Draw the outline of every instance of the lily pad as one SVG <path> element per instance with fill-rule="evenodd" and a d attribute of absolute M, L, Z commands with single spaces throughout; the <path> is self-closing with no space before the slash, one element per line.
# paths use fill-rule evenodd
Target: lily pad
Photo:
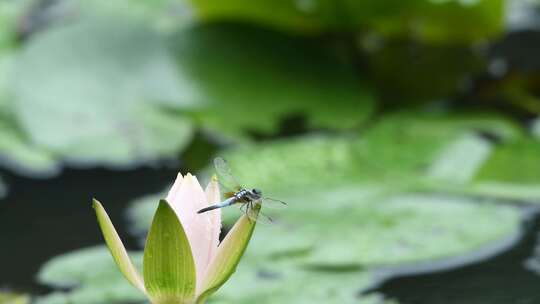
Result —
<path fill-rule="evenodd" d="M 31 2 L 28 0 L 23 0 L 19 1 L 4 1 L 0 2 L 0 60 L 4 51 L 10 51 L 16 44 L 17 28 L 18 24 L 19 26 L 18 19 L 22 15 L 24 11 Z"/>
<path fill-rule="evenodd" d="M 366 30 L 376 32 L 388 37 L 402 38 L 411 36 L 415 38 L 434 43 L 461 43 L 475 41 L 495 36 L 502 32 L 504 20 L 504 0 L 461 1 L 457 0 L 443 1 L 418 0 L 404 1 L 380 1 L 376 0 L 364 1 L 355 1 L 343 0 L 339 1 L 317 0 L 266 1 L 256 4 L 247 0 L 238 0 L 223 2 L 217 2 L 209 0 L 191 0 L 201 18 L 206 20 L 217 21 L 229 20 L 255 23 L 295 32 L 314 33 L 334 31 Z"/>
<path fill-rule="evenodd" d="M 172 38 L 180 69 L 184 76 L 193 82 L 201 95 L 203 107 L 194 113 L 203 128 L 209 129 L 217 133 L 237 136 L 251 133 L 274 134 L 282 120 L 303 114 L 308 127 L 340 129 L 350 128 L 364 122 L 373 112 L 375 105 L 372 93 L 359 78 L 350 62 L 344 62 L 331 52 L 323 49 L 318 41 L 295 37 L 272 31 L 255 28 L 221 24 L 200 26 L 182 31 Z"/>
<path fill-rule="evenodd" d="M 392 195 L 381 194 L 372 196 L 354 195 L 357 188 L 327 190 L 325 194 L 315 193 L 285 198 L 289 203 L 289 208 L 282 212 L 265 211 L 275 216 L 276 224 L 269 228 L 258 230 L 250 245 L 255 254 L 269 258 L 292 259 L 297 263 L 309 266 L 331 268 L 364 267 L 422 261 L 455 256 L 473 251 L 517 233 L 520 221 L 520 212 L 515 208 L 499 206 L 492 201 L 468 199 L 438 195 L 418 195 L 405 193 Z M 303 252 L 301 256 L 296 256 L 297 252 Z M 271 237 L 278 234 L 279 238 Z"/>
<path fill-rule="evenodd" d="M 146 297 L 126 280 L 119 271 L 114 262 L 108 250 L 105 246 L 99 246 L 82 249 L 56 257 L 46 263 L 38 273 L 38 281 L 43 284 L 59 288 L 70 288 L 69 291 L 61 293 L 53 293 L 39 298 L 37 302 L 41 304 L 49 303 L 66 304 L 70 303 L 91 304 L 119 303 L 128 302 L 144 301 Z M 135 253 L 130 255 L 135 263 L 140 269 L 142 264 L 142 253 Z"/>
<path fill-rule="evenodd" d="M 238 270 L 228 283 L 214 296 L 210 299 L 209 303 L 262 303 L 266 304 L 273 303 L 375 303 L 381 304 L 390 302 L 372 301 L 359 295 L 361 290 L 370 282 L 370 275 L 368 271 L 324 272 L 302 270 L 288 264 L 269 264 L 262 260 L 257 263 L 249 261 L 244 261 L 239 265 Z"/>
<path fill-rule="evenodd" d="M 26 295 L 19 294 L 10 292 L 0 291 L 0 303 L 5 304 L 29 304 L 30 302 L 30 297 Z"/>
<path fill-rule="evenodd" d="M 540 202 L 540 141 L 530 138 L 523 137 L 512 141 L 499 145 L 490 156 L 483 167 L 482 166 L 474 180 L 471 190 L 473 193 L 484 194 L 490 194 L 497 197 L 505 198 L 526 200 L 530 202 Z"/>
<path fill-rule="evenodd" d="M 21 174 L 45 176 L 53 175 L 59 171 L 59 165 L 54 156 L 50 153 L 32 143 L 21 127 L 15 116 L 12 103 L 12 94 L 9 82 L 14 66 L 14 52 L 0 54 L 0 128 L 3 132 L 0 132 L 0 162 L 2 162 L 2 166 L 8 167 Z"/>
<path fill-rule="evenodd" d="M 87 0 L 80 0 L 81 4 L 81 9 L 83 12 L 89 10 L 101 15 L 114 13 L 123 16 L 128 16 L 131 18 L 136 18 L 150 24 L 159 31 L 170 31 L 181 25 L 193 21 L 191 9 L 183 1 L 171 0 L 139 1 L 137 0 L 118 0 L 113 2 L 109 1 Z"/>
<path fill-rule="evenodd" d="M 393 183 L 392 187 L 398 185 L 411 187 L 423 183 L 428 183 L 432 186 L 441 185 L 440 176 L 436 177 L 443 163 L 450 161 L 449 152 L 457 142 L 467 136 L 473 136 L 474 145 L 478 144 L 473 134 L 487 132 L 503 139 L 509 139 L 519 136 L 519 129 L 510 122 L 493 115 L 452 115 L 432 113 L 398 113 L 380 119 L 379 123 L 367 130 L 360 136 L 335 137 L 315 136 L 276 141 L 263 145 L 250 144 L 223 153 L 240 181 L 249 181 L 248 186 L 259 186 L 270 193 L 297 192 L 303 193 L 310 187 L 319 187 L 323 183 L 330 187 L 354 184 L 372 184 Z M 466 164 L 471 167 L 469 175 L 474 175 L 477 169 L 489 155 L 489 151 L 480 151 L 479 162 L 461 163 L 463 171 Z M 448 171 L 443 184 L 460 182 Z M 283 188 L 283 181 L 287 181 L 287 187 Z M 486 146 L 481 150 L 491 150 Z"/>
<path fill-rule="evenodd" d="M 174 158 L 191 139 L 192 126 L 178 111 L 195 101 L 192 92 L 174 68 L 174 62 L 161 37 L 156 33 L 139 24 L 120 18 L 115 20 L 88 17 L 68 26 L 56 27 L 36 36 L 26 44 L 17 60 L 14 84 L 14 106 L 17 117 L 31 141 L 72 162 L 80 164 L 131 165 L 164 157 Z"/>

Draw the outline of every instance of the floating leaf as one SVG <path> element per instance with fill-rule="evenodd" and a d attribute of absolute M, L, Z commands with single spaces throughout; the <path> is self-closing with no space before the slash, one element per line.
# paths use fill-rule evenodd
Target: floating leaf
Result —
<path fill-rule="evenodd" d="M 372 278 L 368 271 L 351 270 L 342 272 L 324 272 L 304 270 L 289 264 L 272 263 L 262 260 L 249 262 L 243 261 L 239 267 L 238 273 L 234 275 L 228 283 L 212 298 L 211 303 L 221 304 L 230 303 L 244 304 L 257 302 L 262 304 L 293 303 L 375 303 L 383 304 L 387 302 L 370 302 L 368 297 L 359 296 L 360 290 L 366 287 Z"/>
<path fill-rule="evenodd" d="M 3 51 L 8 50 L 8 51 L 16 45 L 17 28 L 19 25 L 19 18 L 23 13 L 25 8 L 30 4 L 30 0 L 23 0 L 19 1 L 1 1 L 0 4 L 0 62 L 3 55 Z"/>
<path fill-rule="evenodd" d="M 121 18 L 114 20 L 95 18 L 88 18 L 64 27 L 56 27 L 36 36 L 26 44 L 18 60 L 14 76 L 14 105 L 18 120 L 33 142 L 61 156 L 78 163 L 98 163 L 112 165 L 129 165 L 165 157 L 175 157 L 190 139 L 192 130 L 190 124 L 176 111 L 194 102 L 194 96 L 174 69 L 174 64 L 160 36 L 144 27 Z"/>
<path fill-rule="evenodd" d="M 483 115 L 457 115 L 418 113 L 397 113 L 383 118 L 360 136 L 335 137 L 315 136 L 276 141 L 261 145 L 244 145 L 223 155 L 228 161 L 241 182 L 245 181 L 249 187 L 260 186 L 268 193 L 279 192 L 296 192 L 303 193 L 311 187 L 318 187 L 324 182 L 328 187 L 341 186 L 360 183 L 371 184 L 392 183 L 391 187 L 400 186 L 416 187 L 427 182 L 432 186 L 443 185 L 453 182 L 454 177 L 449 177 L 442 182 L 432 176 L 435 164 L 447 158 L 444 154 L 454 142 L 467 135 L 486 132 L 503 139 L 509 139 L 519 136 L 518 129 L 510 123 L 495 116 Z M 471 163 L 471 171 L 479 165 L 475 163 Z M 283 180 L 287 181 L 287 187 L 283 187 Z"/>
<path fill-rule="evenodd" d="M 318 0 L 268 1 L 256 4 L 247 0 L 236 0 L 224 2 L 217 2 L 209 0 L 191 0 L 200 16 L 206 20 L 225 20 L 242 21 L 261 24 L 296 32 L 316 32 L 366 30 L 378 33 L 388 37 L 402 38 L 411 36 L 415 38 L 433 43 L 464 43 L 489 38 L 502 32 L 504 19 L 504 0 L 496 0 L 460 1 L 456 0 L 444 1 L 417 0 L 403 1 L 354 1 L 344 0 L 338 1 Z"/>
<path fill-rule="evenodd" d="M 155 203 L 162 198 L 167 196 L 167 189 L 161 193 L 153 195 L 148 195 L 137 199 L 131 202 L 127 212 L 128 217 L 130 221 L 130 232 L 135 235 L 140 236 L 144 236 L 143 240 L 146 240 L 146 234 L 148 230 L 151 225 L 153 217 L 157 209 L 158 205 Z"/>
<path fill-rule="evenodd" d="M 109 15 L 113 14 L 125 17 L 136 18 L 146 23 L 151 24 L 155 29 L 167 31 L 192 20 L 190 9 L 182 1 L 168 0 L 142 1 L 134 0 L 117 0 L 113 2 L 105 0 L 79 0 L 79 10 L 84 13 L 91 12 L 100 15 Z"/>
<path fill-rule="evenodd" d="M 54 156 L 50 153 L 32 143 L 22 129 L 19 123 L 16 119 L 12 104 L 12 97 L 10 83 L 12 73 L 14 65 L 14 55 L 12 51 L 11 53 L 0 54 L 0 130 L 0 160 L 3 166 L 9 167 L 19 173 L 34 176 L 49 176 L 55 174 L 59 171 L 59 165 Z"/>
<path fill-rule="evenodd" d="M 499 206 L 492 201 L 468 199 L 438 195 L 416 195 L 407 193 L 368 195 L 361 191 L 361 186 L 342 189 L 325 189 L 324 194 L 313 190 L 311 194 L 282 197 L 290 203 L 286 212 L 268 212 L 276 217 L 276 224 L 271 227 L 259 229 L 250 244 L 250 252 L 262 260 L 270 259 L 289 260 L 293 263 L 316 267 L 332 268 L 371 267 L 383 264 L 393 264 L 449 257 L 466 253 L 494 243 L 518 232 L 520 220 L 520 212 L 516 208 Z"/>
<path fill-rule="evenodd" d="M 108 249 L 104 246 L 98 246 L 77 250 L 54 258 L 43 265 L 38 274 L 38 281 L 43 284 L 51 285 L 60 288 L 70 288 L 70 290 L 62 293 L 58 292 L 40 298 L 38 303 L 43 304 L 69 304 L 73 303 L 88 304 L 144 301 L 146 297 L 126 280 L 118 270 L 112 258 Z M 142 253 L 130 254 L 137 266 L 142 266 Z"/>
<path fill-rule="evenodd" d="M 519 199 L 537 202 L 540 197 L 540 141 L 529 138 L 522 137 L 515 140 L 500 144 L 494 151 L 486 162 L 480 169 L 474 180 L 471 190 L 473 193 L 496 196 L 502 198 Z"/>
<path fill-rule="evenodd" d="M 464 84 L 476 75 L 483 73 L 486 69 L 487 61 L 483 55 L 476 52 L 468 45 L 458 46 L 440 46 L 429 44 L 422 44 L 415 41 L 386 41 L 382 43 L 373 42 L 374 38 L 369 36 L 362 40 L 362 45 L 367 55 L 366 61 L 374 81 L 380 92 L 381 99 L 394 106 L 401 106 L 405 103 L 419 104 L 431 102 L 435 99 L 445 99 L 449 96 L 453 96 L 463 91 Z M 406 77 L 410 72 L 414 70 L 414 77 Z"/>
<path fill-rule="evenodd" d="M 18 294 L 9 292 L 0 291 L 0 303 L 5 304 L 29 304 L 30 302 L 30 297 L 25 295 Z"/>
<path fill-rule="evenodd" d="M 173 38 L 175 51 L 181 72 L 194 83 L 204 102 L 204 107 L 194 112 L 203 127 L 218 133 L 239 136 L 247 132 L 267 134 L 275 133 L 281 120 L 303 115 L 308 127 L 319 127 L 339 129 L 350 128 L 366 120 L 374 111 L 374 99 L 370 91 L 357 76 L 350 63 L 341 62 L 333 53 L 321 49 L 319 42 L 290 36 L 272 31 L 229 25 L 207 25 L 184 30 Z"/>
<path fill-rule="evenodd" d="M 477 173 L 479 168 L 483 165 L 492 152 L 492 146 L 489 141 L 477 135 L 470 134 L 466 134 L 449 144 L 441 153 L 438 159 L 430 166 L 428 174 L 435 179 L 448 180 L 458 183 L 469 183 Z"/>
<path fill-rule="evenodd" d="M 195 265 L 192 254 L 190 244 L 182 226 L 175 212 L 165 200 L 161 200 L 155 215 L 148 235 L 144 253 L 144 283 L 148 294 L 151 299 L 157 303 L 183 303 L 191 301 L 195 293 L 196 277 Z"/>

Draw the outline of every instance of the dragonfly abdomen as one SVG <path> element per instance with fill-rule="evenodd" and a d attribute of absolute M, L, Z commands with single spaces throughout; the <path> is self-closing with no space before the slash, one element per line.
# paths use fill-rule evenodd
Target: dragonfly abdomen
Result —
<path fill-rule="evenodd" d="M 226 207 L 235 203 L 239 200 L 237 196 L 235 195 L 217 204 L 212 205 L 208 207 L 203 208 L 196 212 L 199 214 L 212 210 L 220 208 Z"/>

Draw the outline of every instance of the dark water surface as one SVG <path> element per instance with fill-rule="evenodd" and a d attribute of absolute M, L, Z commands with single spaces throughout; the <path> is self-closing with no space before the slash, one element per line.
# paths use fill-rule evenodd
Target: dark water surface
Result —
<path fill-rule="evenodd" d="M 527 304 L 540 303 L 540 275 L 534 272 L 535 265 L 540 272 L 540 255 L 540 243 L 539 239 L 540 227 L 540 217 L 538 213 L 526 222 L 525 232 L 521 240 L 512 248 L 502 253 L 484 261 L 450 270 L 426 274 L 391 279 L 382 284 L 377 290 L 389 298 L 398 300 L 400 304 Z"/>
<path fill-rule="evenodd" d="M 50 179 L 33 179 L 16 176 L 7 172 L 3 175 L 9 187 L 9 195 L 0 201 L 0 287 L 29 292 L 43 292 L 47 290 L 35 282 L 35 277 L 41 265 L 54 256 L 84 247 L 103 243 L 91 204 L 93 196 L 103 203 L 127 247 L 134 248 L 137 243 L 127 232 L 124 219 L 126 206 L 129 201 L 140 196 L 160 191 L 176 177 L 176 169 L 151 169 L 147 168 L 128 171 L 114 171 L 103 169 L 81 170 L 65 169 L 60 176 Z"/>

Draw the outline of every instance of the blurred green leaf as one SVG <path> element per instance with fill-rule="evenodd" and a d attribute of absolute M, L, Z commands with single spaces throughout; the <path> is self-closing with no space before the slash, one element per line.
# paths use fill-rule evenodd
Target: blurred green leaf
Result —
<path fill-rule="evenodd" d="M 231 279 L 208 303 L 214 304 L 237 303 L 241 304 L 254 303 L 268 304 L 287 303 L 326 303 L 347 304 L 351 303 L 374 304 L 390 303 L 379 301 L 370 301 L 369 297 L 359 296 L 359 291 L 370 283 L 370 274 L 366 271 L 324 272 L 303 270 L 291 265 L 275 263 L 269 265 L 268 261 L 261 260 L 257 261 L 249 261 L 243 260 L 237 272 Z"/>
<path fill-rule="evenodd" d="M 439 156 L 431 165 L 428 172 L 429 176 L 435 179 L 446 180 L 451 180 L 456 183 L 470 183 L 477 173 L 479 168 L 483 166 L 492 151 L 492 144 L 486 139 L 473 134 L 465 134 L 454 141 L 448 144 L 446 148 L 441 152 Z"/>
<path fill-rule="evenodd" d="M 118 270 L 112 258 L 108 249 L 104 246 L 93 247 L 77 250 L 54 258 L 44 264 L 38 274 L 38 280 L 40 283 L 64 289 L 70 288 L 70 291 L 53 293 L 39 298 L 37 303 L 44 304 L 70 304 L 74 303 L 83 304 L 99 304 L 142 301 L 147 298 L 135 288 L 129 284 Z M 142 253 L 130 254 L 138 268 L 142 266 Z"/>
<path fill-rule="evenodd" d="M 471 188 L 472 193 L 496 196 L 501 198 L 518 199 L 536 202 L 540 196 L 540 141 L 530 138 L 522 137 L 514 140 L 499 144 L 485 164 L 479 171 Z"/>
<path fill-rule="evenodd" d="M 237 0 L 222 2 L 207 0 L 191 0 L 198 13 L 204 20 L 217 21 L 241 21 L 257 23 L 295 32 L 317 32 L 362 30 L 373 31 L 388 37 L 411 37 L 425 41 L 439 43 L 454 42 L 461 43 L 482 40 L 496 35 L 502 32 L 504 20 L 504 0 L 459 1 L 455 0 L 444 1 L 416 0 L 405 1 L 395 0 L 387 0 L 383 1 L 375 0 L 364 1 L 344 0 L 299 0 L 277 1 L 260 1 L 255 4 L 248 0 Z"/>
<path fill-rule="evenodd" d="M 453 96 L 463 91 L 471 85 L 471 79 L 477 75 L 485 72 L 487 61 L 484 54 L 468 46 L 437 46 L 404 40 L 394 41 L 383 41 L 381 37 L 371 35 L 362 39 L 362 46 L 366 52 L 369 74 L 372 75 L 381 95 L 381 99 L 393 107 L 403 109 L 403 102 L 414 103 L 430 102 L 434 99 L 445 99 L 449 96 Z"/>
<path fill-rule="evenodd" d="M 268 144 L 258 144 L 244 145 L 224 153 L 239 180 L 250 186 L 260 186 L 269 191 L 281 192 L 285 191 L 302 193 L 310 187 L 319 187 L 323 183 L 330 187 L 363 183 L 372 184 L 384 182 L 392 184 L 390 188 L 397 186 L 418 186 L 419 182 L 440 185 L 441 181 L 430 175 L 441 162 L 448 161 L 448 152 L 457 141 L 472 134 L 488 133 L 503 139 L 509 139 L 520 136 L 520 129 L 509 121 L 495 115 L 481 114 L 449 114 L 442 112 L 404 112 L 388 115 L 379 119 L 378 123 L 363 131 L 361 135 L 337 137 L 319 136 L 303 137 L 274 141 Z M 470 174 L 474 175 L 478 164 L 471 161 Z M 453 177 L 441 183 L 453 182 Z M 288 185 L 284 190 L 283 183 L 285 179 Z M 488 158 L 488 154 L 481 157 Z"/>
<path fill-rule="evenodd" d="M 288 260 L 292 263 L 314 267 L 337 268 L 368 267 L 445 258 L 465 254 L 497 242 L 517 233 L 520 222 L 520 211 L 516 208 L 498 206 L 493 202 L 439 195 L 419 195 L 403 193 L 389 194 L 381 191 L 378 195 L 367 195 L 360 185 L 343 188 L 328 188 L 322 193 L 317 191 L 295 196 L 278 196 L 288 202 L 290 207 L 281 212 L 262 209 L 273 216 L 277 224 L 270 228 L 258 230 L 250 244 L 250 253 L 259 257 L 261 261 L 275 259 Z"/>
<path fill-rule="evenodd" d="M 12 103 L 12 93 L 10 83 L 14 65 L 14 52 L 1 54 L 0 55 L 0 150 L 2 165 L 8 167 L 20 173 L 30 175 L 44 175 L 48 176 L 59 172 L 59 165 L 54 156 L 50 153 L 32 143 L 21 127 L 15 116 Z"/>
<path fill-rule="evenodd" d="M 118 234 L 105 210 L 99 201 L 94 199 L 93 204 L 99 224 L 107 245 L 118 267 L 122 273 L 130 283 L 144 293 L 145 291 L 144 283 L 138 271 L 133 264 Z"/>
<path fill-rule="evenodd" d="M 151 1 L 129 0 L 118 0 L 114 1 L 100 0 L 79 0 L 79 5 L 78 9 L 86 13 L 91 12 L 100 15 L 119 15 L 123 17 L 135 18 L 153 26 L 155 29 L 167 31 L 173 29 L 182 24 L 192 21 L 190 8 L 185 5 L 184 1 L 172 0 L 155 0 Z"/>
<path fill-rule="evenodd" d="M 33 142 L 73 162 L 82 163 L 116 165 L 129 165 L 165 157 L 175 157 L 191 139 L 192 127 L 177 111 L 194 102 L 189 89 L 173 68 L 174 63 L 160 36 L 144 27 L 123 19 L 87 18 L 68 26 L 53 28 L 37 35 L 26 44 L 17 61 L 15 72 L 14 105 L 16 116 Z"/>
<path fill-rule="evenodd" d="M 540 141 L 532 139 L 522 138 L 520 139 L 500 144 L 482 168 L 477 176 L 477 180 L 489 180 L 513 183 L 532 184 L 540 185 Z"/>
<path fill-rule="evenodd" d="M 340 61 L 336 55 L 322 49 L 320 42 L 286 35 L 260 29 L 230 25 L 198 26 L 182 31 L 172 38 L 180 69 L 184 76 L 194 84 L 203 100 L 203 108 L 194 112 L 202 127 L 218 133 L 238 136 L 249 132 L 263 135 L 274 134 L 279 126 L 280 121 L 297 117 L 305 120 L 307 127 L 341 129 L 354 127 L 368 119 L 373 112 L 375 105 L 372 93 L 357 76 L 351 62 Z"/>
<path fill-rule="evenodd" d="M 11 292 L 4 291 L 0 291 L 0 303 L 5 304 L 29 304 L 30 302 L 30 297 L 26 295 L 19 294 Z"/>
<path fill-rule="evenodd" d="M 149 231 L 144 252 L 144 283 L 149 297 L 156 303 L 186 303 L 191 302 L 195 294 L 196 277 L 195 266 L 189 242 L 182 226 L 175 212 L 165 200 L 161 200 Z"/>
<path fill-rule="evenodd" d="M 28 6 L 30 4 L 30 0 L 22 0 L 18 1 L 0 1 L 0 62 L 5 51 L 8 51 L 16 45 L 18 25 L 20 25 L 19 20 L 23 15 L 24 11 Z"/>
<path fill-rule="evenodd" d="M 146 234 L 148 230 L 151 225 L 153 217 L 157 209 L 156 202 L 163 198 L 167 196 L 168 189 L 160 193 L 152 195 L 147 195 L 134 200 L 130 203 L 127 210 L 127 214 L 129 221 L 130 226 L 129 228 L 131 233 L 138 236 L 143 236 L 142 240 L 146 240 Z"/>
<path fill-rule="evenodd" d="M 30 302 L 30 297 L 23 295 L 9 292 L 1 291 L 0 292 L 0 303 L 5 304 L 29 304 Z"/>

